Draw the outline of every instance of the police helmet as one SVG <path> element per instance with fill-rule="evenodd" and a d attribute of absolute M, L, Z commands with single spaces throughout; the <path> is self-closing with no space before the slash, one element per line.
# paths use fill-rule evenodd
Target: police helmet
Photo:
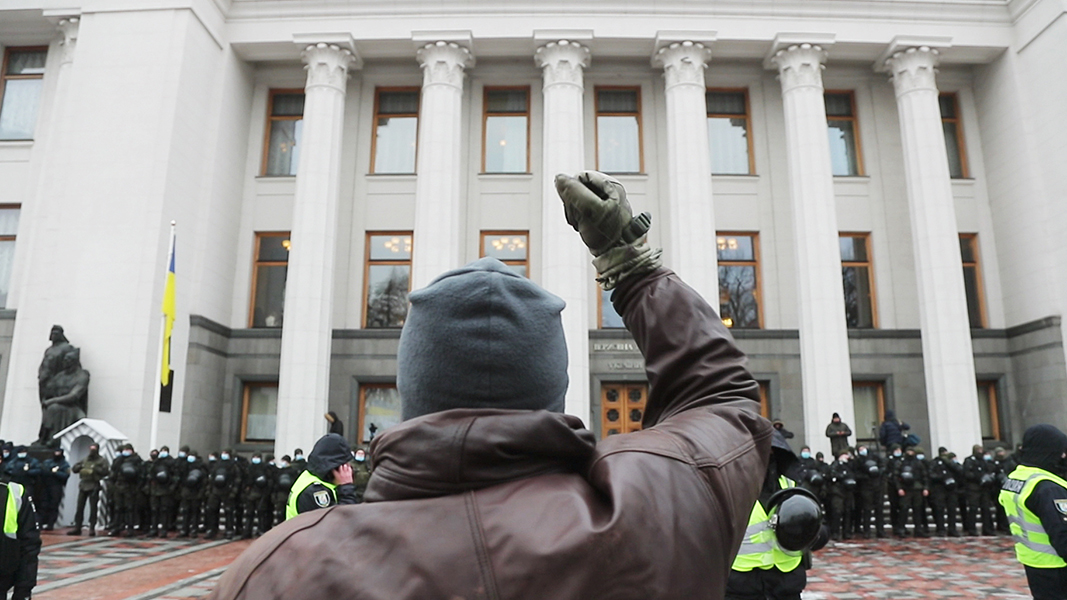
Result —
<path fill-rule="evenodd" d="M 808 549 L 815 540 L 822 526 L 822 511 L 816 496 L 808 490 L 796 487 L 781 490 L 772 495 L 768 502 L 768 515 L 779 545 L 785 550 L 794 552 Z"/>

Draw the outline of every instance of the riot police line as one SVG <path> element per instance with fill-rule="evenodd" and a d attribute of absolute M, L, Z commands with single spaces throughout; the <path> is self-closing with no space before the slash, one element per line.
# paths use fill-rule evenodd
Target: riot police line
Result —
<path fill-rule="evenodd" d="M 124 444 L 110 464 L 93 446 L 88 457 L 72 466 L 66 461 L 61 450 L 56 450 L 54 457 L 42 462 L 28 455 L 25 448 L 0 441 L 0 473 L 31 490 L 38 503 L 42 530 L 54 530 L 67 479 L 72 475 L 79 477 L 79 490 L 74 524 L 68 535 L 96 535 L 105 531 L 111 536 L 167 537 L 174 532 L 178 538 L 251 538 L 262 534 L 284 520 L 289 490 L 308 465 L 303 450 L 298 448 L 290 455 L 280 457 L 256 452 L 243 456 L 230 449 L 211 452 L 204 456 L 184 445 L 173 456 L 167 446 L 151 450 L 146 458 L 139 455 L 131 444 Z M 352 454 L 352 469 L 357 498 L 360 502 L 371 471 L 369 453 L 358 447 Z M 109 520 L 98 529 L 98 501 L 106 503 Z"/>
<path fill-rule="evenodd" d="M 903 446 L 893 443 L 882 454 L 874 447 L 863 444 L 847 448 L 827 462 L 820 451 L 813 456 L 808 447 L 801 448 L 800 459 L 802 474 L 799 484 L 819 497 L 832 540 L 895 537 L 944 537 L 1010 535 L 1007 516 L 997 501 L 1000 488 L 1009 475 L 1019 464 L 1016 456 L 999 447 L 991 452 L 978 445 L 961 461 L 954 452 L 942 447 L 935 456 L 929 456 L 921 446 Z"/>

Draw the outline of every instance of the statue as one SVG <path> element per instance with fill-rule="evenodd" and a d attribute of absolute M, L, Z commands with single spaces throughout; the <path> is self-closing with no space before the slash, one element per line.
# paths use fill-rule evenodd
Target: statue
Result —
<path fill-rule="evenodd" d="M 42 421 L 37 445 L 48 446 L 57 446 L 59 441 L 52 439 L 55 434 L 86 416 L 89 379 L 89 373 L 82 368 L 80 361 L 80 349 L 70 344 L 65 337 L 61 327 L 54 325 L 50 338 L 54 343 L 46 351 L 39 370 L 39 388 L 42 411 Z"/>

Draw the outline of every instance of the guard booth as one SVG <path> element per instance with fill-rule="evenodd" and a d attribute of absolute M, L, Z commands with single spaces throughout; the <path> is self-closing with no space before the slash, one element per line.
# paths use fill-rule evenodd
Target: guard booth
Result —
<path fill-rule="evenodd" d="M 111 465 L 119 451 L 119 447 L 128 441 L 127 437 L 105 421 L 97 419 L 83 418 L 54 435 L 54 439 L 58 439 L 71 466 L 87 457 L 90 445 L 97 443 L 101 454 Z M 80 477 L 73 472 L 66 485 L 63 499 L 60 505 L 57 526 L 69 526 L 73 524 L 76 509 Z M 98 515 L 98 528 L 105 528 L 110 525 L 110 507 L 105 500 L 107 489 L 110 483 L 105 480 L 103 491 L 100 496 L 100 505 Z M 83 518 L 83 524 L 89 518 L 87 513 Z"/>

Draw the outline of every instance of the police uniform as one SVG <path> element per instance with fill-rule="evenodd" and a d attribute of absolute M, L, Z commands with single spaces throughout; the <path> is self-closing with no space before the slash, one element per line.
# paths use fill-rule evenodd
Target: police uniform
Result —
<path fill-rule="evenodd" d="M 206 464 L 194 454 L 189 454 L 184 459 L 185 467 L 179 471 L 181 478 L 179 484 L 180 512 L 182 525 L 179 537 L 197 537 L 198 529 L 204 495 L 208 481 L 208 469 Z"/>
<path fill-rule="evenodd" d="M 242 501 L 244 505 L 244 513 L 243 538 L 247 539 L 252 536 L 254 521 L 258 521 L 258 531 L 260 535 L 270 529 L 271 513 L 271 493 L 274 481 L 271 465 L 262 461 L 262 456 L 254 455 L 251 463 L 247 466 L 243 480 Z"/>
<path fill-rule="evenodd" d="M 987 489 L 996 484 L 991 463 L 985 459 L 981 446 L 976 446 L 973 453 L 964 460 L 963 466 L 965 485 L 964 492 L 966 508 L 964 515 L 963 522 L 965 533 L 970 536 L 978 536 L 977 519 L 980 513 L 982 528 L 981 535 L 994 535 L 994 525 L 992 513 L 992 506 Z"/>
<path fill-rule="evenodd" d="M 291 519 L 298 514 L 339 504 L 354 504 L 358 502 L 355 485 L 349 483 L 338 485 L 330 481 L 330 472 L 351 461 L 353 457 L 352 452 L 344 438 L 336 434 L 328 434 L 317 441 L 308 459 L 308 469 L 298 476 L 289 493 L 285 519 Z"/>
<path fill-rule="evenodd" d="M 106 459 L 98 453 L 91 454 L 85 459 L 75 464 L 71 471 L 79 475 L 79 490 L 76 507 L 74 526 L 68 535 L 80 535 L 82 526 L 84 509 L 88 501 L 89 505 L 89 535 L 94 537 L 97 518 L 100 493 L 102 486 L 102 481 L 107 478 L 110 465 Z"/>
<path fill-rule="evenodd" d="M 150 510 L 149 530 L 148 535 L 153 538 L 157 535 L 165 537 L 173 524 L 172 519 L 173 514 L 172 506 L 176 501 L 176 495 L 178 491 L 179 479 L 177 467 L 174 459 L 168 456 L 162 456 L 163 451 L 169 452 L 169 448 L 163 446 L 159 457 L 150 463 L 148 469 L 149 473 L 148 478 Z"/>
<path fill-rule="evenodd" d="M 1017 558 L 1024 566 L 1031 592 L 1035 600 L 1064 600 L 1067 596 L 1067 499 L 1067 481 L 1056 472 L 1063 474 L 1064 456 L 1067 451 L 1067 436 L 1051 425 L 1037 425 L 1029 428 L 1024 435 L 1021 465 L 1008 475 L 1001 487 L 997 501 L 1004 509 L 1009 521 Z"/>
<path fill-rule="evenodd" d="M 12 600 L 26 600 L 30 598 L 37 579 L 38 559 L 41 543 L 37 517 L 32 499 L 24 485 L 13 483 L 0 484 L 0 523 L 2 527 L 0 534 L 0 598 L 6 598 L 8 591 L 14 589 Z"/>
<path fill-rule="evenodd" d="M 41 496 L 41 518 L 42 528 L 46 530 L 52 530 L 58 518 L 59 508 L 64 495 L 64 489 L 71 472 L 71 466 L 65 459 L 62 450 L 56 450 L 53 456 L 44 462 L 42 466 L 41 484 L 38 491 Z"/>
<path fill-rule="evenodd" d="M 124 530 L 131 536 L 135 525 L 139 519 L 141 486 L 143 477 L 142 460 L 132 449 L 131 445 L 126 445 L 122 454 L 112 463 L 111 486 L 114 490 L 113 519 L 112 527 L 109 536 L 120 536 Z M 126 451 L 130 451 L 130 455 L 125 455 Z"/>
<path fill-rule="evenodd" d="M 915 529 L 914 535 L 924 537 L 929 537 L 928 527 L 925 516 L 924 498 L 928 492 L 928 476 L 924 462 L 909 449 L 901 461 L 893 480 L 899 502 L 898 519 L 894 526 L 894 534 L 902 538 L 906 533 L 905 525 L 910 511 Z"/>
<path fill-rule="evenodd" d="M 275 481 L 272 493 L 272 499 L 273 517 L 275 522 L 283 522 L 286 518 L 286 508 L 288 501 L 289 492 L 299 475 L 296 468 L 289 463 L 289 457 L 285 455 L 281 466 L 274 471 Z"/>
<path fill-rule="evenodd" d="M 235 504 L 241 484 L 241 476 L 240 469 L 235 460 L 231 458 L 224 460 L 220 459 L 209 465 L 208 470 L 207 495 L 204 520 L 205 532 L 205 538 L 212 539 L 217 535 L 219 524 L 219 513 L 220 507 L 226 517 L 226 538 L 232 538 L 236 529 Z"/>
<path fill-rule="evenodd" d="M 859 532 L 867 537 L 871 537 L 872 517 L 873 519 L 873 533 L 880 537 L 885 536 L 884 525 L 883 494 L 885 467 L 883 459 L 864 448 L 868 452 L 862 455 L 857 453 L 852 462 L 852 472 L 857 481 L 858 494 L 856 494 L 857 502 L 856 512 L 859 523 Z"/>
<path fill-rule="evenodd" d="M 853 494 L 857 484 L 848 461 L 835 460 L 830 466 L 830 480 L 828 492 L 830 534 L 832 539 L 850 539 L 852 528 Z"/>
<path fill-rule="evenodd" d="M 957 526 L 958 489 L 962 478 L 962 467 L 954 459 L 954 455 L 950 453 L 940 454 L 929 463 L 930 494 L 929 498 L 935 525 L 935 533 L 939 536 L 959 537 Z"/>

